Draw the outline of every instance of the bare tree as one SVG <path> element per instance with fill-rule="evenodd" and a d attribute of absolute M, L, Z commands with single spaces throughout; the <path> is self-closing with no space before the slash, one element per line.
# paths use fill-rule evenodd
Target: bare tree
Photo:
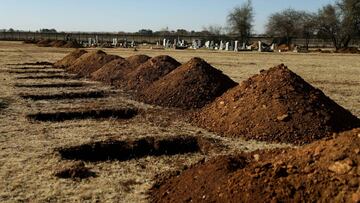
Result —
<path fill-rule="evenodd" d="M 205 27 L 204 26 L 203 31 L 206 31 L 212 34 L 213 35 L 219 36 L 219 35 L 223 34 L 223 30 L 224 30 L 222 26 L 216 25 L 210 25 L 207 27 Z"/>
<path fill-rule="evenodd" d="M 227 20 L 229 28 L 231 34 L 236 34 L 240 36 L 240 37 L 241 42 L 247 42 L 251 34 L 252 29 L 253 25 L 254 14 L 251 0 L 248 0 L 248 1 L 239 7 L 235 7 L 232 12 L 228 14 Z"/>
<path fill-rule="evenodd" d="M 329 4 L 325 6 L 318 11 L 317 27 L 319 32 L 319 36 L 333 40 L 332 41 L 334 46 L 337 50 L 341 48 L 347 48 L 350 42 L 354 37 L 360 33 L 360 0 L 340 0 L 334 5 Z"/>
<path fill-rule="evenodd" d="M 303 11 L 299 11 L 292 9 L 286 9 L 282 11 L 272 14 L 269 18 L 268 22 L 266 26 L 266 30 L 267 34 L 271 36 L 282 37 L 286 39 L 286 43 L 289 45 L 291 41 L 291 38 L 296 37 L 304 37 L 309 38 L 313 32 L 314 25 L 313 18 L 313 14 Z"/>

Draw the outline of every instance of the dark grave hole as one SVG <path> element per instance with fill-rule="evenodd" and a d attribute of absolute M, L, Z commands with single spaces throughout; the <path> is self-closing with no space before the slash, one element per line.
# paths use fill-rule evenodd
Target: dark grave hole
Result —
<path fill-rule="evenodd" d="M 72 160 L 79 160 L 93 162 L 113 160 L 116 161 L 123 161 L 140 158 L 148 156 L 176 155 L 177 154 L 193 153 L 201 151 L 198 141 L 195 137 L 187 136 L 180 136 L 176 137 L 170 137 L 164 138 L 148 137 L 135 140 L 126 140 L 122 141 L 116 140 L 110 140 L 101 142 L 97 142 L 66 148 L 59 149 L 58 151 L 63 159 Z"/>
<path fill-rule="evenodd" d="M 51 75 L 35 76 L 23 76 L 17 77 L 14 79 L 23 80 L 32 79 L 36 80 L 47 79 L 71 79 L 71 76 L 65 75 L 58 75 L 54 74 L 56 75 Z"/>
<path fill-rule="evenodd" d="M 10 69 L 13 70 L 38 70 L 49 69 L 53 67 L 41 66 L 39 67 L 14 67 Z"/>
<path fill-rule="evenodd" d="M 43 65 L 45 66 L 47 65 L 52 66 L 53 64 L 53 63 L 45 61 L 40 61 L 38 62 L 25 63 L 9 64 L 5 64 L 8 65 L 24 65 L 35 66 L 39 66 Z"/>
<path fill-rule="evenodd" d="M 82 87 L 86 86 L 86 84 L 79 82 L 71 82 L 69 83 L 59 83 L 41 84 L 17 84 L 13 85 L 16 87 L 27 88 L 55 88 L 78 87 Z"/>
<path fill-rule="evenodd" d="M 54 94 L 24 94 L 19 96 L 24 99 L 29 99 L 37 101 L 38 100 L 56 100 L 75 99 L 90 99 L 103 98 L 108 96 L 110 94 L 103 91 L 90 91 L 86 92 L 66 92 Z"/>
<path fill-rule="evenodd" d="M 73 111 L 63 112 L 45 113 L 41 113 L 31 114 L 27 115 L 27 119 L 35 121 L 48 122 L 62 122 L 68 120 L 74 120 L 97 119 L 107 119 L 111 118 L 116 119 L 130 119 L 137 115 L 138 114 L 138 110 L 134 108 L 121 108 L 117 109 L 101 109 L 95 110 Z"/>
<path fill-rule="evenodd" d="M 6 72 L 9 72 L 7 73 L 20 74 L 47 74 L 62 73 L 65 71 L 63 70 L 27 70 L 21 71 L 11 70 Z"/>

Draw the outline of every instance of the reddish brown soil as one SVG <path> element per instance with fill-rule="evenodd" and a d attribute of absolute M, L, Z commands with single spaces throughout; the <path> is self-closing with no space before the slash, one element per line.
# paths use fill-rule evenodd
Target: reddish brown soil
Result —
<path fill-rule="evenodd" d="M 347 53 L 356 54 L 360 54 L 360 50 L 358 48 L 354 47 L 350 47 L 346 48 L 342 48 L 336 51 L 336 53 Z"/>
<path fill-rule="evenodd" d="M 140 90 L 143 88 L 148 86 L 153 82 L 159 79 L 181 65 L 181 64 L 171 57 L 169 56 L 164 55 L 162 56 L 158 56 L 150 59 L 146 62 L 137 67 L 135 70 L 128 74 L 128 81 L 125 85 L 126 90 L 127 89 Z M 121 80 L 119 83 L 121 84 Z"/>
<path fill-rule="evenodd" d="M 38 41 L 36 45 L 40 47 L 49 47 L 51 42 L 53 42 L 51 40 L 47 39 L 45 40 L 40 40 L 39 43 Z"/>
<path fill-rule="evenodd" d="M 66 41 L 62 40 L 55 40 L 51 42 L 50 41 L 49 46 L 54 47 L 59 47 L 57 48 L 62 47 L 66 44 Z"/>
<path fill-rule="evenodd" d="M 119 58 L 119 56 L 111 55 L 109 55 L 104 52 L 100 50 L 96 51 L 95 51 L 84 54 L 81 56 L 69 67 L 66 69 L 70 72 L 78 75 L 78 77 L 89 77 L 91 74 L 99 69 L 107 63 L 111 61 Z"/>
<path fill-rule="evenodd" d="M 333 133 L 351 129 L 360 126 L 360 120 L 345 109 L 326 96 L 323 92 L 315 88 L 284 66 L 284 64 L 270 69 L 252 77 L 245 81 L 240 85 L 230 90 L 197 113 L 195 113 L 192 119 L 194 123 L 200 126 L 227 136 L 242 137 L 264 141 L 303 144 L 329 136 Z"/>
<path fill-rule="evenodd" d="M 103 66 L 103 67 L 91 74 L 93 80 L 102 81 L 108 83 L 113 83 L 111 82 L 115 79 L 113 78 L 123 78 L 124 75 L 132 68 L 127 60 L 123 58 L 118 58 L 118 59 L 111 61 Z"/>
<path fill-rule="evenodd" d="M 62 68 L 66 68 L 68 67 L 73 63 L 81 56 L 84 54 L 88 53 L 87 51 L 78 49 L 72 52 L 66 56 L 62 59 L 58 61 L 53 65 L 56 67 Z"/>
<path fill-rule="evenodd" d="M 227 90 L 237 85 L 237 84 L 219 70 L 216 69 L 202 59 L 198 58 L 194 58 L 182 65 L 152 84 L 150 87 L 146 88 L 140 93 L 139 97 L 143 102 L 169 107 L 177 107 L 185 109 L 199 108 L 212 101 L 217 97 L 222 95 Z"/>
<path fill-rule="evenodd" d="M 360 128 L 351 131 L 339 134 L 335 139 L 319 141 L 298 149 L 260 151 L 232 156 L 221 156 L 204 163 L 203 161 L 182 172 L 180 175 L 169 178 L 165 176 L 153 187 L 150 193 L 152 202 L 360 202 Z"/>
<path fill-rule="evenodd" d="M 132 67 L 137 67 L 142 64 L 148 61 L 151 57 L 150 57 L 146 55 L 132 55 L 134 56 L 127 57 L 126 60 L 130 63 Z"/>
<path fill-rule="evenodd" d="M 60 47 L 65 48 L 82 48 L 83 46 L 75 41 L 67 41 L 66 44 L 65 44 L 62 46 Z"/>

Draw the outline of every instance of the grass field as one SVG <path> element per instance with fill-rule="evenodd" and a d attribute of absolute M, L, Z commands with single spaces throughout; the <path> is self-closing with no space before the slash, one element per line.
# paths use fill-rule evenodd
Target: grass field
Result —
<path fill-rule="evenodd" d="M 0 42 L 0 181 L 0 202 L 28 201 L 41 202 L 72 202 L 76 201 L 87 202 L 147 202 L 147 190 L 153 185 L 156 174 L 180 170 L 202 159 L 222 154 L 276 147 L 285 147 L 285 145 L 273 144 L 230 138 L 224 138 L 186 123 L 176 110 L 165 109 L 144 104 L 131 100 L 127 93 L 99 83 L 81 80 L 88 85 L 81 87 L 46 88 L 15 87 L 15 84 L 28 84 L 76 82 L 77 81 L 60 79 L 24 80 L 15 79 L 20 75 L 6 72 L 12 67 L 5 64 L 44 61 L 53 62 L 65 56 L 72 49 L 41 48 L 16 42 Z M 238 82 L 242 81 L 264 69 L 283 63 L 313 85 L 321 89 L 331 98 L 360 118 L 360 59 L 359 55 L 343 54 L 325 54 L 315 53 L 309 54 L 287 53 L 249 53 L 215 52 L 203 50 L 186 51 L 168 50 L 140 50 L 136 52 L 126 49 L 104 49 L 107 53 L 119 55 L 124 57 L 136 54 L 146 54 L 150 56 L 163 55 L 170 55 L 181 62 L 185 62 L 195 56 L 203 58 Z M 209 141 L 213 147 L 198 153 L 171 156 L 149 157 L 124 161 L 87 162 L 86 166 L 96 173 L 97 177 L 81 180 L 60 179 L 54 176 L 55 171 L 71 161 L 62 159 L 57 152 L 57 148 L 74 146 L 93 141 L 102 141 L 110 138 L 118 140 L 156 136 L 163 137 L 189 135 L 203 138 Z M 60 122 L 42 122 L 27 120 L 25 115 L 41 112 L 54 112 L 74 110 L 84 108 L 103 108 L 101 107 L 113 108 L 136 107 L 142 111 L 132 119 L 126 120 L 105 119 L 97 120 L 76 120 Z M 36 101 L 20 99 L 19 94 L 52 94 L 62 92 L 82 92 L 98 90 L 113 92 L 109 97 L 93 99 L 42 100 Z M 21 74 L 22 76 L 35 74 Z"/>

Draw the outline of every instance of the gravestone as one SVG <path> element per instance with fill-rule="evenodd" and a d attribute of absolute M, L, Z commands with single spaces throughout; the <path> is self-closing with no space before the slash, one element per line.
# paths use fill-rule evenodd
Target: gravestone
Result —
<path fill-rule="evenodd" d="M 228 51 L 229 51 L 229 47 L 230 43 L 228 42 L 226 42 L 225 46 L 225 50 Z"/>
<path fill-rule="evenodd" d="M 224 45 L 223 41 L 220 41 L 220 45 L 219 50 L 224 50 Z"/>
<path fill-rule="evenodd" d="M 234 51 L 237 52 L 238 52 L 238 41 L 235 41 L 234 47 Z"/>
<path fill-rule="evenodd" d="M 258 51 L 261 52 L 262 52 L 262 42 L 260 41 L 258 41 Z"/>

